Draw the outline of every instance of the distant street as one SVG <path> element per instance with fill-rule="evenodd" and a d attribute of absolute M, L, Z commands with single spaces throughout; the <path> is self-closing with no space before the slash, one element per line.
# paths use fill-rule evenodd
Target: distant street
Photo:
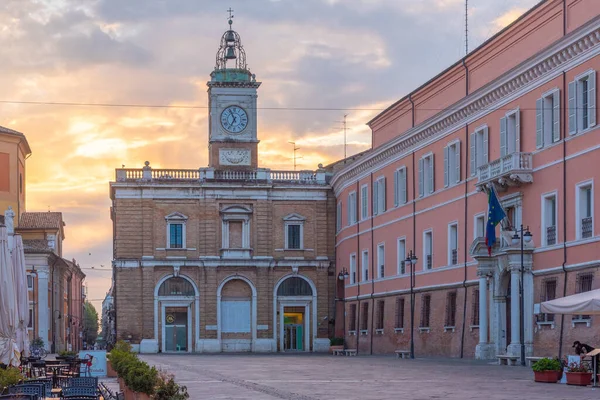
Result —
<path fill-rule="evenodd" d="M 551 400 L 570 399 L 599 399 L 600 389 L 574 387 L 561 384 L 534 383 L 531 368 L 500 366 L 474 360 L 431 359 L 397 360 L 392 357 L 338 357 L 319 355 L 143 355 L 143 360 L 174 373 L 178 383 L 187 386 L 191 399 L 278 399 L 311 400 L 319 399 L 338 400 L 358 399 L 362 400 L 411 399 L 461 399 L 493 400 L 506 399 Z"/>

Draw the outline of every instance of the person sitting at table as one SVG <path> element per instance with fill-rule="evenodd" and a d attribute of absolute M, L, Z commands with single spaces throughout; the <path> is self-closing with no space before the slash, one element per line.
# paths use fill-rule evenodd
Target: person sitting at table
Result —
<path fill-rule="evenodd" d="M 575 353 L 578 355 L 583 355 L 588 353 L 594 350 L 595 348 L 587 344 L 583 343 L 579 341 L 575 341 L 572 347 L 575 348 Z"/>

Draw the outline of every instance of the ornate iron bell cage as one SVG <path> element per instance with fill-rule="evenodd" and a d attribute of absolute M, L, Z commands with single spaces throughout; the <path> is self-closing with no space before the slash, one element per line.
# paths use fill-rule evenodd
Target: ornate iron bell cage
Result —
<path fill-rule="evenodd" d="M 239 34 L 231 29 L 232 22 L 231 18 L 229 21 L 230 29 L 224 33 L 221 39 L 220 46 L 216 56 L 216 64 L 215 69 L 219 70 L 224 69 L 233 69 L 248 70 L 246 62 L 246 55 L 243 47 L 241 43 L 241 39 Z"/>

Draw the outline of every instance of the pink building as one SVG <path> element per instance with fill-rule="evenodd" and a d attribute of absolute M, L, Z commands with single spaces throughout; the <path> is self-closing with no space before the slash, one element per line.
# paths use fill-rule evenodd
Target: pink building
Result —
<path fill-rule="evenodd" d="M 409 350 L 412 336 L 416 356 L 436 355 L 492 358 L 500 354 L 520 356 L 523 341 L 526 355 L 553 356 L 567 353 L 575 339 L 598 347 L 600 321 L 595 317 L 538 314 L 539 302 L 600 287 L 597 270 L 600 265 L 600 226 L 593 213 L 600 205 L 594 190 L 595 180 L 600 178 L 600 131 L 597 127 L 596 71 L 600 70 L 600 2 L 596 0 L 545 0 L 461 60 L 386 109 L 367 124 L 371 127 L 373 148 L 338 171 L 331 182 L 337 198 L 336 272 L 348 272 L 348 276 L 338 283 L 337 315 L 336 336 L 346 336 L 347 346 L 365 354 Z M 498 239 L 490 257 L 484 240 L 487 208 L 486 190 L 493 185 L 508 216 L 496 230 Z M 523 223 L 533 236 L 521 252 L 521 241 L 512 239 Z M 404 262 L 411 251 L 417 257 L 411 286 L 411 263 Z M 519 282 L 523 282 L 523 308 L 519 300 Z M 411 314 L 415 320 L 411 334 Z"/>

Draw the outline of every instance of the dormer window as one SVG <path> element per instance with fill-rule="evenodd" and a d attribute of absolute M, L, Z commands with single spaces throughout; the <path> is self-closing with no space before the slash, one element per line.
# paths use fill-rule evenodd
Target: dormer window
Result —
<path fill-rule="evenodd" d="M 186 224 L 189 217 L 177 212 L 175 212 L 165 217 L 167 228 L 167 242 L 166 249 L 186 249 Z"/>
<path fill-rule="evenodd" d="M 298 214 L 293 213 L 289 215 L 284 218 L 285 232 L 285 249 L 290 250 L 298 250 L 304 248 L 303 237 L 303 227 L 305 218 Z"/>

